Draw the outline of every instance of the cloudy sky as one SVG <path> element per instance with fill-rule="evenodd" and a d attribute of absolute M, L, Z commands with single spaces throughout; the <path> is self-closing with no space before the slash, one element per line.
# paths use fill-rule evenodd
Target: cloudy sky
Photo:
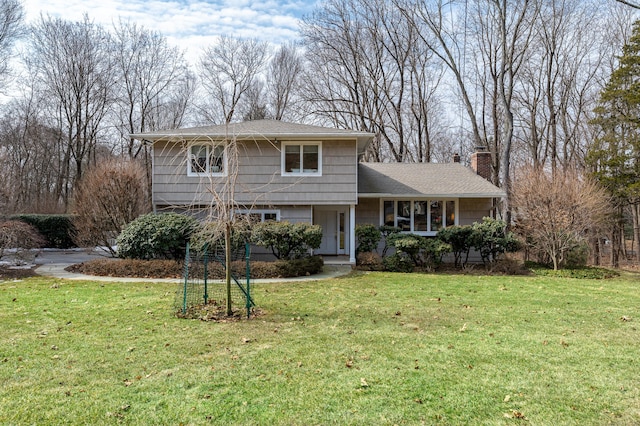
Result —
<path fill-rule="evenodd" d="M 200 49 L 210 44 L 217 35 L 231 35 L 244 38 L 254 37 L 277 44 L 297 38 L 299 20 L 313 10 L 317 0 L 141 0 L 23 0 L 27 22 L 38 19 L 41 14 L 72 20 L 80 20 L 85 13 L 96 22 L 109 26 L 120 19 L 130 20 L 150 29 L 156 30 L 167 36 L 169 42 L 187 49 L 189 58 L 198 56 Z"/>

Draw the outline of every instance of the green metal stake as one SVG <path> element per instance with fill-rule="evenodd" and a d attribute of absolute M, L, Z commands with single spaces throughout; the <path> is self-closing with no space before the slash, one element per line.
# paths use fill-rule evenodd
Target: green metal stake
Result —
<path fill-rule="evenodd" d="M 183 298 L 183 309 L 182 311 L 183 315 L 186 314 L 187 296 L 188 281 L 189 273 L 189 255 L 190 257 L 189 250 L 189 243 L 186 244 L 185 263 L 184 281 Z"/>
<path fill-rule="evenodd" d="M 250 316 L 251 303 L 250 288 L 250 245 L 246 241 L 245 246 L 245 251 L 246 269 L 245 273 L 246 279 L 246 287 L 247 291 L 246 298 L 247 318 L 251 317 Z"/>
<path fill-rule="evenodd" d="M 206 243 L 204 247 L 204 304 L 206 305 L 208 302 L 208 243 Z"/>

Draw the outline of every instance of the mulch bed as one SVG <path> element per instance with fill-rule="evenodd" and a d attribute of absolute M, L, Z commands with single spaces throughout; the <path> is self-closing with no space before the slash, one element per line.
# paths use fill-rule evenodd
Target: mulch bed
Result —
<path fill-rule="evenodd" d="M 34 272 L 35 267 L 29 268 L 12 268 L 8 266 L 0 265 L 0 280 L 8 280 L 21 279 L 36 276 L 38 275 Z"/>
<path fill-rule="evenodd" d="M 255 318 L 263 315 L 264 313 L 260 308 L 252 307 L 248 318 L 246 309 L 236 309 L 231 316 L 227 316 L 226 309 L 224 305 L 213 302 L 205 305 L 199 305 L 188 308 L 185 314 L 181 311 L 176 312 L 176 316 L 180 318 L 191 319 L 197 319 L 202 321 L 223 322 L 235 322 Z"/>

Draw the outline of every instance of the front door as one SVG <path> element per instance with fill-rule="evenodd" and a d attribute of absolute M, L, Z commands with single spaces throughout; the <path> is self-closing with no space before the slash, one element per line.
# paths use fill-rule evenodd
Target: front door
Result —
<path fill-rule="evenodd" d="M 320 248 L 314 252 L 318 254 L 331 255 L 344 254 L 347 240 L 346 225 L 346 212 L 333 210 L 324 210 L 316 209 L 314 215 L 314 222 L 321 226 L 323 234 L 322 241 Z"/>

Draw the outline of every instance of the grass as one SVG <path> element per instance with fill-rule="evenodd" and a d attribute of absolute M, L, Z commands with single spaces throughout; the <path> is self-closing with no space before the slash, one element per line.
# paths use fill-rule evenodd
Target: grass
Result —
<path fill-rule="evenodd" d="M 174 318 L 171 310 L 175 287 L 169 284 L 75 282 L 40 278 L 0 282 L 0 424 L 271 424 L 294 425 L 325 424 L 534 424 L 587 425 L 640 423 L 639 279 L 629 274 L 610 280 L 580 280 L 551 277 L 506 277 L 369 273 L 328 281 L 255 285 L 255 298 L 264 314 L 248 321 L 214 323 Z"/>

